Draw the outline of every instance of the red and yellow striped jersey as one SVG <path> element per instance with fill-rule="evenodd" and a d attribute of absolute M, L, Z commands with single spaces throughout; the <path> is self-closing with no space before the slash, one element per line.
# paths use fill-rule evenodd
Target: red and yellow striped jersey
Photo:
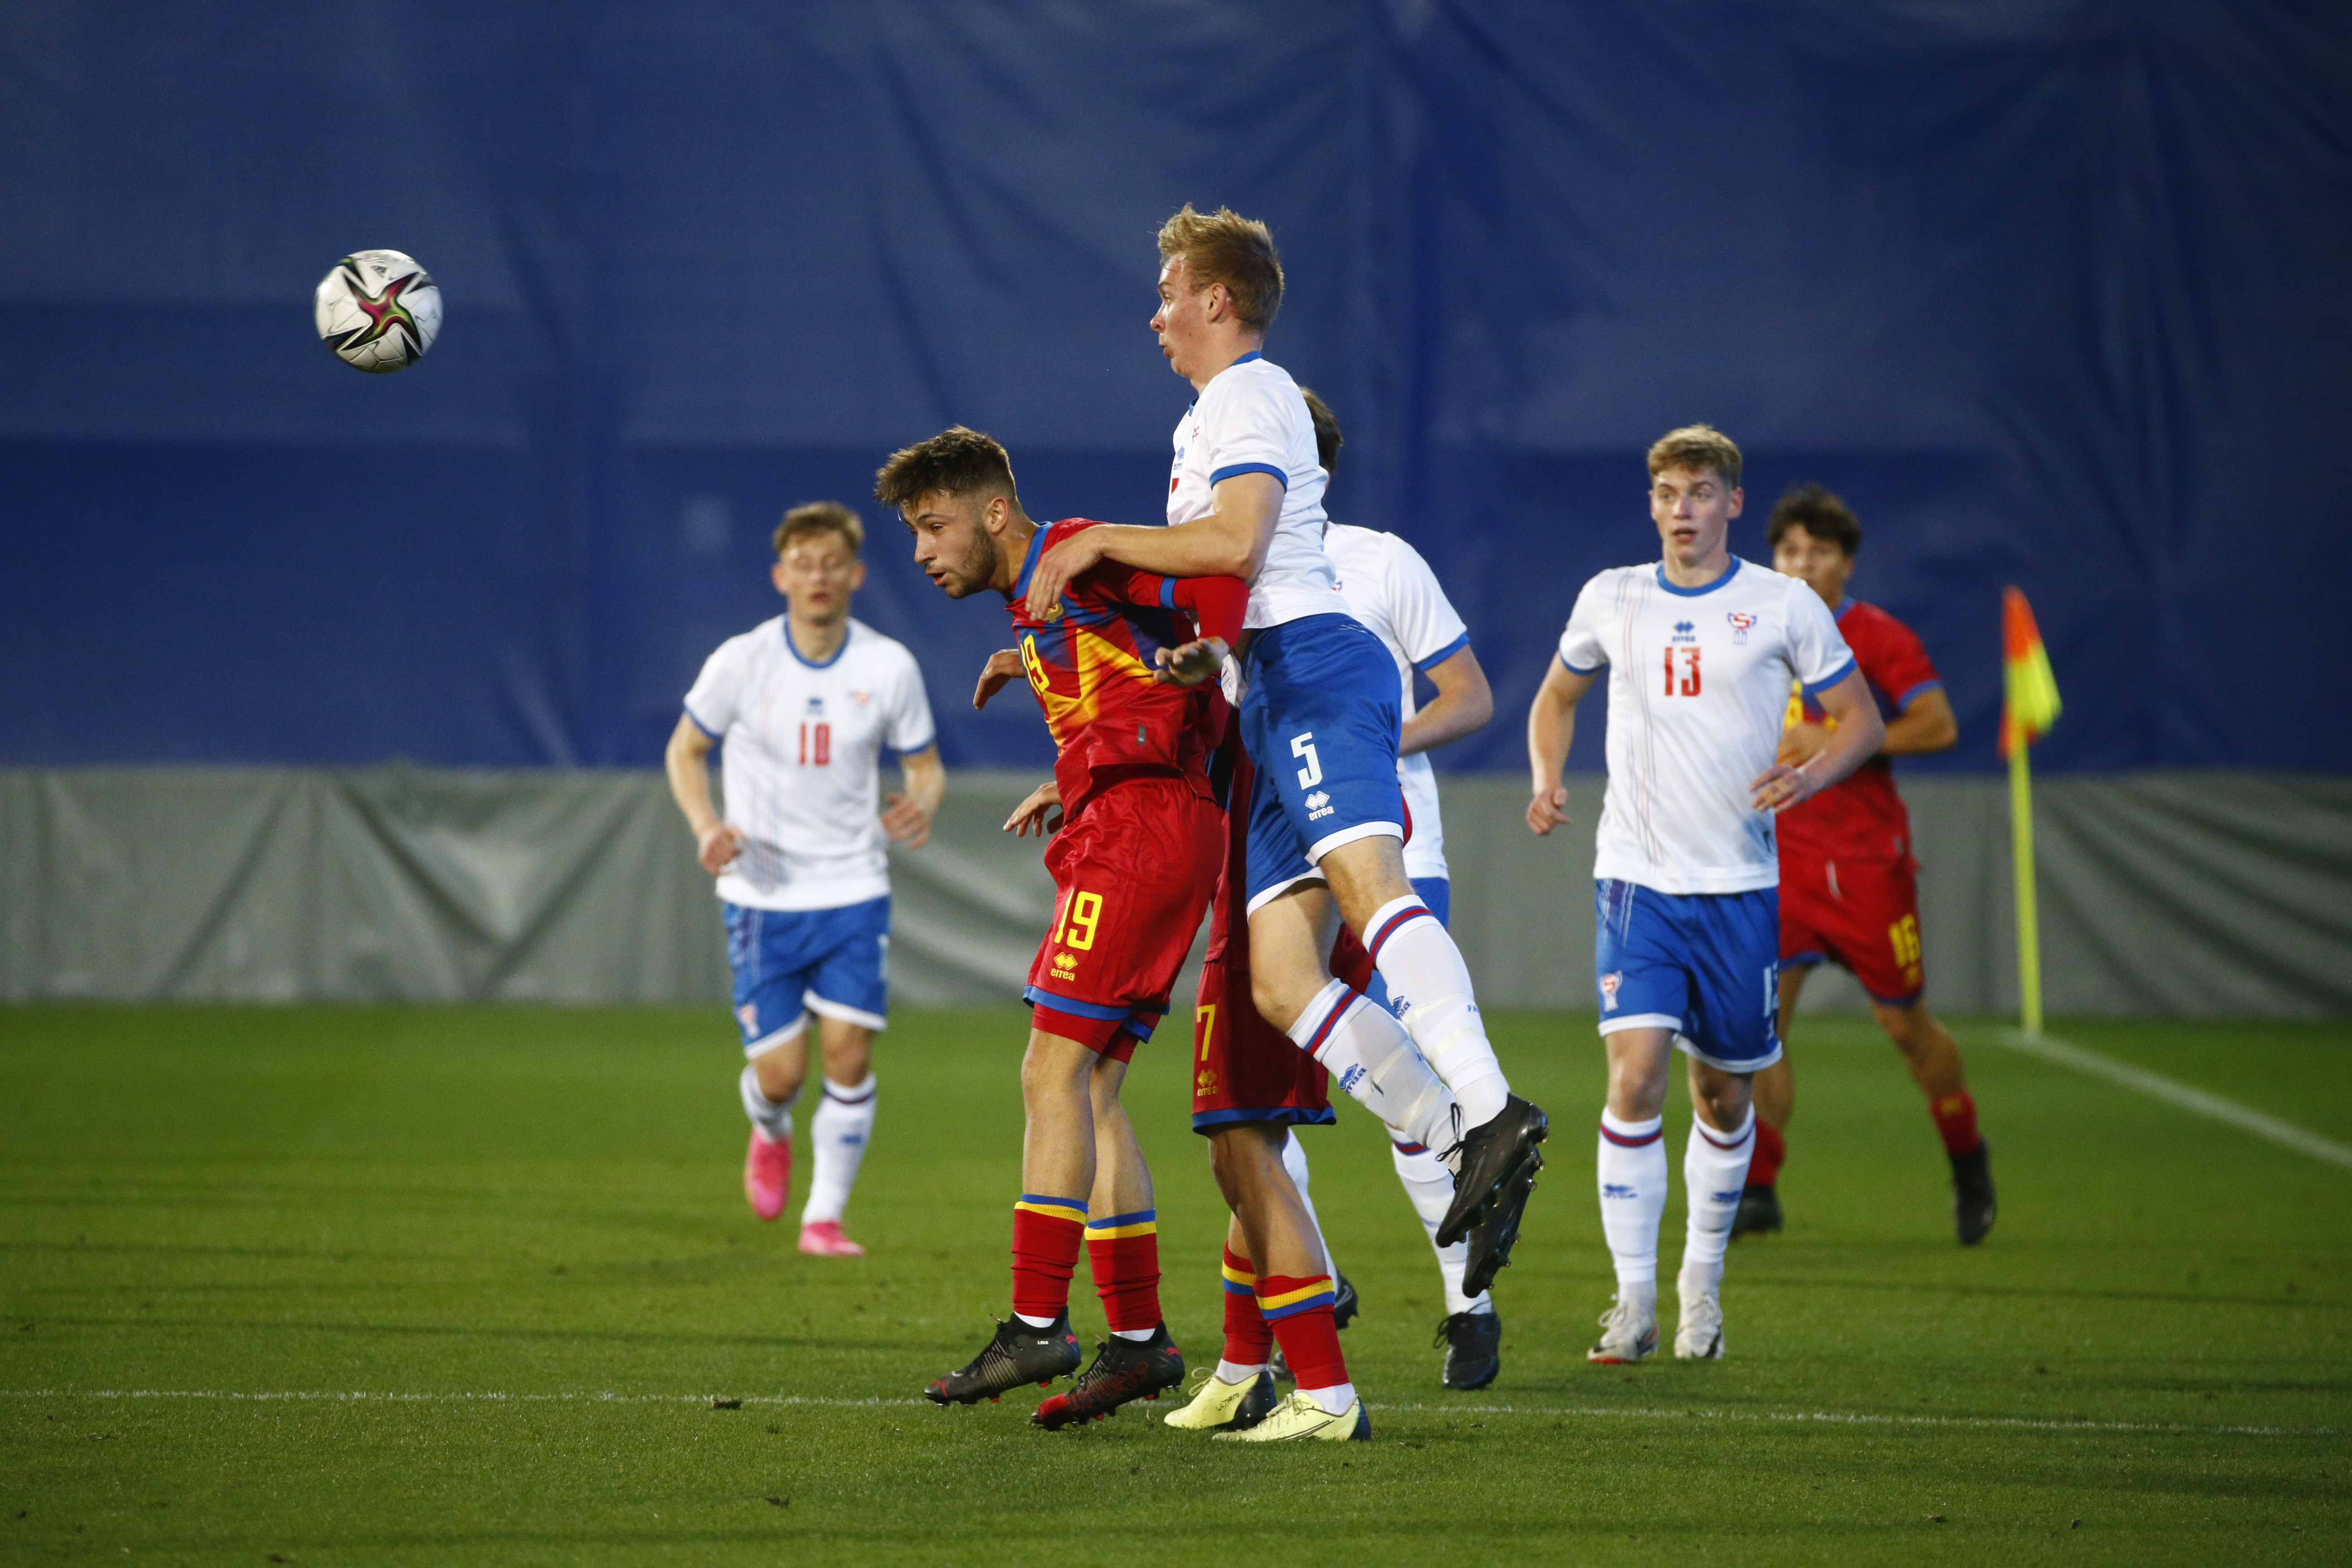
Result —
<path fill-rule="evenodd" d="M 1247 597 L 1246 584 L 1233 577 L 1170 578 L 1106 561 L 1075 578 L 1043 620 L 1027 616 L 1024 598 L 1034 564 L 1048 548 L 1097 522 L 1069 518 L 1036 532 L 1007 600 L 1024 668 L 1057 748 L 1056 775 L 1065 813 L 1074 817 L 1088 797 L 1123 776 L 1180 774 L 1212 796 L 1206 768 L 1225 727 L 1227 708 L 1213 681 L 1188 689 L 1155 680 L 1154 655 L 1205 636 L 1237 641 Z"/>

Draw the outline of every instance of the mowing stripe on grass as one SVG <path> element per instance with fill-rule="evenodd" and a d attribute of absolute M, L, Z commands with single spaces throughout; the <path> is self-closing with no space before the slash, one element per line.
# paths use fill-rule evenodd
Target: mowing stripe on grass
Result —
<path fill-rule="evenodd" d="M 2095 1432 L 2127 1432 L 2330 1438 L 2345 1435 L 2340 1429 L 2013 1417 L 1975 1417 L 1858 1413 L 1411 1403 L 1367 1404 L 1369 1408 L 1387 1412 L 1524 1415 Z M 929 1401 L 910 1398 L 572 1393 L 332 1391 L 93 1390 L 0 1390 L 0 1398 L 37 1399 L 205 1400 L 236 1402 L 423 1403 L 560 1403 L 709 1405 L 722 1397 L 737 1405 L 835 1408 L 922 1408 Z"/>
<path fill-rule="evenodd" d="M 2237 1102 L 2159 1074 L 2140 1068 L 2051 1036 L 2033 1037 L 2011 1029 L 1998 1037 L 2009 1047 L 2134 1089 L 2178 1107 L 2230 1125 L 2323 1161 L 2352 1169 L 2352 1147 Z"/>

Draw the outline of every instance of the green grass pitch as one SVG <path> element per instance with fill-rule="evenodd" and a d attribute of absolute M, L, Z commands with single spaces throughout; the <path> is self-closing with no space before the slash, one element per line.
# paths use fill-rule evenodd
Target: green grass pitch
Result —
<path fill-rule="evenodd" d="M 1952 1243 L 1944 1166 L 1919 1097 L 1866 1022 L 1805 1019 L 1784 1235 L 1735 1247 L 1726 1287 L 1729 1360 L 1601 1370 L 1582 1359 L 1610 1291 L 1589 1158 L 1601 1075 L 1589 1015 L 1492 1018 L 1514 1081 L 1553 1112 L 1552 1162 L 1498 1297 L 1507 1325 L 1503 1378 L 1470 1396 L 1438 1389 L 1436 1274 L 1374 1130 L 1353 1108 L 1310 1142 L 1317 1202 L 1365 1310 L 1343 1340 L 1378 1427 L 1373 1444 L 1245 1448 L 1166 1430 L 1150 1405 L 1074 1435 L 1030 1429 L 1027 1401 L 944 1411 L 913 1401 L 925 1380 L 970 1356 L 1005 1302 L 1009 1207 L 1017 1189 L 1019 1011 L 904 1012 L 878 1051 L 881 1120 L 849 1223 L 870 1259 L 806 1260 L 743 1208 L 731 1033 L 719 1010 L 88 1008 L 0 1009 L 0 1561 L 350 1563 L 2325 1563 L 2352 1556 L 2352 1173 L 2000 1047 L 1989 1026 L 1961 1031 L 2001 1186 L 2000 1226 L 1980 1249 Z M 2057 1034 L 2352 1140 L 2352 1026 L 2076 1023 Z M 1169 1320 L 1195 1365 L 1216 1358 L 1221 1210 L 1188 1123 L 1181 1030 L 1143 1052 L 1128 1095 L 1157 1170 Z M 1665 1268 L 1679 1249 L 1682 1105 L 1668 1115 L 1676 1173 Z M 1090 1343 L 1101 1325 L 1081 1269 L 1076 1320 Z"/>

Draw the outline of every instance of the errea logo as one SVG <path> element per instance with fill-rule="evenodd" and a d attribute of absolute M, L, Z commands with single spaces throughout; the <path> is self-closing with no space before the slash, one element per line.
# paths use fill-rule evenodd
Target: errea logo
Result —
<path fill-rule="evenodd" d="M 1696 642 L 1696 626 L 1692 621 L 1686 619 L 1678 622 L 1674 626 L 1671 640 L 1675 643 Z"/>
<path fill-rule="evenodd" d="M 1313 821 L 1332 815 L 1334 809 L 1330 804 L 1330 798 L 1327 792 L 1317 790 L 1305 796 L 1303 803 L 1308 809 L 1308 820 Z"/>

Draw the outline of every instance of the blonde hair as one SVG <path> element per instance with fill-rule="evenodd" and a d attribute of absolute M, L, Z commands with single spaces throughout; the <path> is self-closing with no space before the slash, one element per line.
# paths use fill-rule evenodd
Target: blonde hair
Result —
<path fill-rule="evenodd" d="M 1726 489 L 1736 489 L 1740 485 L 1742 460 L 1740 450 L 1731 439 L 1709 425 L 1696 424 L 1672 430 L 1658 439 L 1648 451 L 1647 470 L 1652 479 L 1669 469 L 1677 468 L 1692 472 L 1712 469 Z"/>
<path fill-rule="evenodd" d="M 854 558 L 861 553 L 864 538 L 863 525 L 856 513 L 842 503 L 828 500 L 806 503 L 789 510 L 773 532 L 772 542 L 775 553 L 780 560 L 793 540 L 830 531 L 843 538 Z"/>
<path fill-rule="evenodd" d="M 1264 222 L 1244 218 L 1222 205 L 1213 216 L 1199 213 L 1189 203 L 1162 226 L 1157 240 L 1162 261 L 1181 258 L 1194 289 L 1223 283 L 1242 324 L 1260 331 L 1269 329 L 1279 309 L 1284 287 L 1283 273 L 1270 231 Z"/>

